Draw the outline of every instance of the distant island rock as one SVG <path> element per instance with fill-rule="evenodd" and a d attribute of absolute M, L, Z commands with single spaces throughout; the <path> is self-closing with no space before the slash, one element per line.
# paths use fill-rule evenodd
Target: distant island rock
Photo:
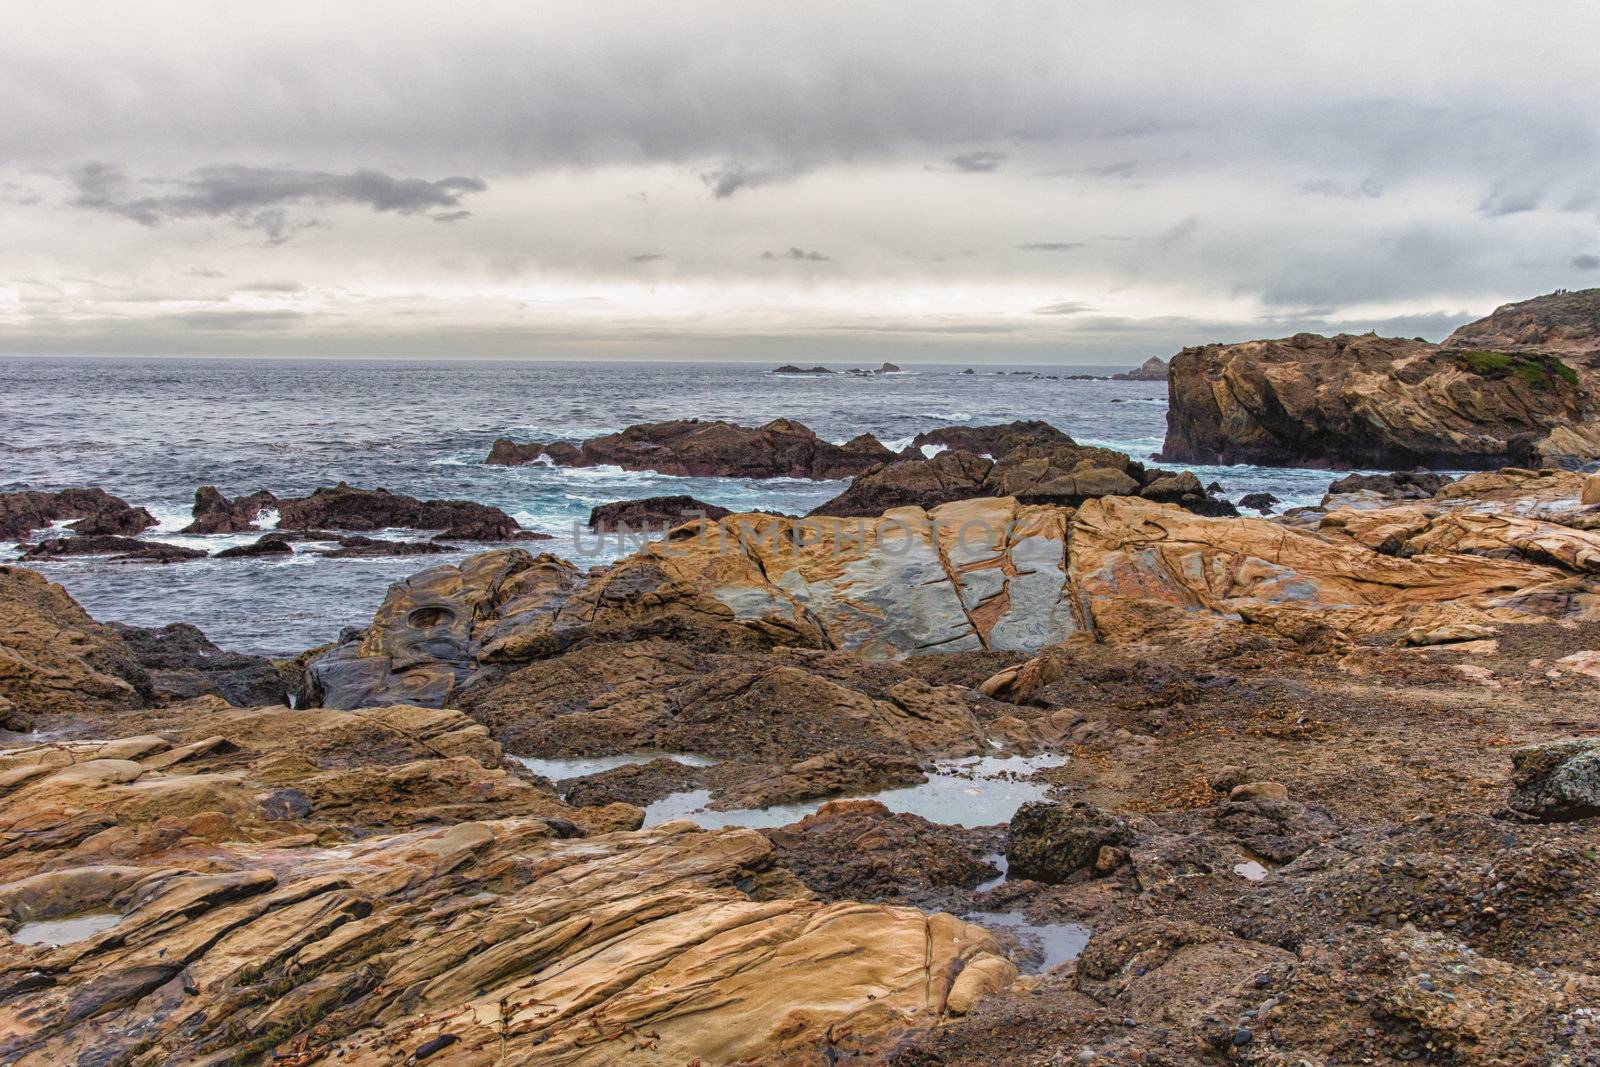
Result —
<path fill-rule="evenodd" d="M 1169 367 L 1166 361 L 1158 357 L 1151 357 L 1137 368 L 1131 371 L 1117 373 L 1110 376 L 1112 380 L 1131 381 L 1146 381 L 1165 382 L 1168 377 Z"/>
<path fill-rule="evenodd" d="M 770 373 L 789 375 L 829 375 L 837 373 L 820 365 L 809 368 L 803 368 L 793 365 L 786 364 L 775 369 Z"/>
<path fill-rule="evenodd" d="M 1159 459 L 1174 462 L 1408 469 L 1413 467 L 1483 469 L 1510 465 L 1579 467 L 1600 459 L 1600 288 L 1576 292 L 1563 291 L 1501 307 L 1487 317 L 1459 328 L 1441 343 L 1376 336 L 1298 334 L 1288 338 L 1186 348 L 1171 360 L 1167 435 Z"/>

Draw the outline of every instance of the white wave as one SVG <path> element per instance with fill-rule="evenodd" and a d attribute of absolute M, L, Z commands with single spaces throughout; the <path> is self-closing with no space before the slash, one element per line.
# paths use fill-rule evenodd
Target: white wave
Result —
<path fill-rule="evenodd" d="M 948 450 L 948 446 L 940 444 L 926 444 L 921 447 L 921 451 L 925 457 L 930 459 L 942 452 Z"/>

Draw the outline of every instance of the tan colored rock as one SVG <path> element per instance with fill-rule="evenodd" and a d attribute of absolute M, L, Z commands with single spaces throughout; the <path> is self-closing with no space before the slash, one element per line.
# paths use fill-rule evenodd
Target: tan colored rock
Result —
<path fill-rule="evenodd" d="M 963 1015 L 970 1011 L 981 998 L 1007 988 L 1018 978 L 1018 970 L 1010 961 L 998 955 L 986 954 L 970 960 L 952 984 L 946 1003 L 947 1011 L 952 1015 Z"/>
<path fill-rule="evenodd" d="M 1600 504 L 1600 473 L 1588 475 L 1584 480 L 1580 495 L 1580 503 L 1584 505 L 1593 505 Z"/>
<path fill-rule="evenodd" d="M 1230 802 L 1238 803 L 1256 800 L 1287 801 L 1289 797 L 1288 789 L 1284 784 L 1274 781 L 1259 781 L 1243 783 L 1231 789 L 1228 796 Z"/>

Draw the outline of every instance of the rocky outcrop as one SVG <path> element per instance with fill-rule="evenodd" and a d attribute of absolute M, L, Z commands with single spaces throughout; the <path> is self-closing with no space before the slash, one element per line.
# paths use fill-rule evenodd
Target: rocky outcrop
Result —
<path fill-rule="evenodd" d="M 918 454 L 872 468 L 856 478 L 843 494 L 813 509 L 811 515 L 874 516 L 893 508 L 912 506 L 925 509 L 969 498 L 1010 496 L 1029 504 L 1075 505 L 1087 499 L 1112 495 L 1136 495 L 1158 501 L 1175 503 L 1202 514 L 1234 514 L 1233 505 L 1207 492 L 1191 472 L 1176 473 L 1145 467 L 1124 454 L 1095 446 L 1081 446 L 1057 429 L 1043 422 L 1019 422 L 1000 426 L 950 427 L 925 433 L 914 439 L 913 449 L 932 444 L 947 448 L 927 459 Z"/>
<path fill-rule="evenodd" d="M 213 694 L 236 706 L 251 707 L 286 703 L 285 679 L 270 659 L 220 649 L 197 628 L 187 623 L 175 623 L 162 627 L 137 627 L 114 623 L 108 625 L 120 636 L 130 656 L 148 675 L 152 691 L 166 699 L 182 700 Z"/>
<path fill-rule="evenodd" d="M 1547 353 L 1578 364 L 1593 366 L 1600 360 L 1600 288 L 1575 291 L 1559 290 L 1551 294 L 1501 306 L 1488 316 L 1458 328 L 1443 342 L 1444 348 L 1479 351 Z"/>
<path fill-rule="evenodd" d="M 666 530 L 699 519 L 719 520 L 733 513 L 728 509 L 684 495 L 673 495 L 612 502 L 597 506 L 591 510 L 587 525 L 598 531 L 615 531 L 624 527 L 631 531 Z"/>
<path fill-rule="evenodd" d="M 1381 633 L 1423 625 L 1600 618 L 1600 595 L 1591 586 L 1600 533 L 1515 514 L 1515 503 L 1483 515 L 1476 504 L 1498 493 L 1576 493 L 1577 475 L 1507 472 L 1454 482 L 1431 516 L 1403 508 L 1335 512 L 1311 527 L 1262 519 L 1205 517 L 1130 496 L 1089 500 L 1076 509 L 981 497 L 928 509 L 898 508 L 872 519 L 738 515 L 685 528 L 604 570 L 587 574 L 553 556 L 501 550 L 421 573 L 394 587 L 365 634 L 325 654 L 311 666 L 327 700 L 341 707 L 404 699 L 435 703 L 484 672 L 540 660 L 589 644 L 667 636 L 711 650 L 766 649 L 778 645 L 848 650 L 871 657 L 982 650 L 1033 652 L 1081 635 L 1112 643 L 1162 643 L 1214 635 L 1242 621 L 1271 632 Z"/>
<path fill-rule="evenodd" d="M 215 486 L 202 486 L 196 492 L 192 511 L 193 521 L 180 532 L 187 534 L 210 534 L 246 532 L 257 530 L 262 511 L 277 508 L 277 499 L 272 493 L 262 490 L 229 501 Z"/>
<path fill-rule="evenodd" d="M 837 1048 L 868 1060 L 1016 975 L 982 927 L 908 908 L 816 901 L 790 877 L 774 877 L 775 847 L 753 830 L 702 832 L 683 822 L 641 831 L 616 830 L 638 819 L 637 808 L 573 809 L 500 766 L 498 746 L 458 713 L 399 707 L 360 712 L 211 712 L 197 706 L 177 730 L 101 743 L 27 748 L 0 756 L 8 832 L 0 849 L 0 927 L 26 938 L 26 923 L 89 911 L 110 913 L 96 934 L 58 946 L 17 942 L 0 955 L 0 1056 L 13 1063 L 111 1061 L 135 1047 L 178 1063 L 214 1060 L 366 1063 L 532 1061 L 576 1064 L 821 1061 Z"/>
<path fill-rule="evenodd" d="M 1544 352 L 1476 351 L 1374 336 L 1300 334 L 1286 339 L 1190 347 L 1172 358 L 1167 433 L 1160 459 L 1192 463 L 1251 463 L 1276 466 L 1486 468 L 1515 464 L 1580 464 L 1600 458 L 1600 420 L 1595 422 L 1600 373 Z"/>
<path fill-rule="evenodd" d="M 103 556 L 122 562 L 172 563 L 204 558 L 209 554 L 203 550 L 161 542 L 113 535 L 80 534 L 69 537 L 55 537 L 40 541 L 29 547 L 21 558 L 28 561 L 45 561 L 63 558 L 90 556 Z"/>
<path fill-rule="evenodd" d="M 785 364 L 774 369 L 771 373 L 789 375 L 828 375 L 836 373 L 825 367 L 819 365 L 808 368 L 803 368 L 795 365 Z"/>
<path fill-rule="evenodd" d="M 1157 357 L 1150 357 L 1136 369 L 1111 375 L 1112 380 L 1159 382 L 1167 382 L 1169 369 L 1167 361 Z"/>
<path fill-rule="evenodd" d="M 646 470 L 681 476 L 759 478 L 788 477 L 824 480 L 849 478 L 895 455 L 868 433 L 841 446 L 822 439 L 800 422 L 781 418 L 755 429 L 728 422 L 692 419 L 632 426 L 618 433 L 588 439 L 579 446 L 561 443 L 520 445 L 507 441 L 497 441 L 486 462 L 509 466 L 535 461 L 542 455 L 558 466 L 616 465 L 628 470 Z"/>
<path fill-rule="evenodd" d="M 724 792 L 708 806 L 714 810 L 738 810 L 801 802 L 823 797 L 876 792 L 895 787 L 918 784 L 927 780 L 914 756 L 845 750 L 826 752 L 792 764 L 775 776 Z"/>
<path fill-rule="evenodd" d="M 1083 803 L 1062 804 L 1035 802 L 1022 805 L 1011 820 L 1006 848 L 1008 872 L 1011 876 L 1047 882 L 1063 882 L 1084 871 L 1094 868 L 1101 855 L 1101 850 L 1126 844 L 1130 836 L 1126 820 Z"/>
<path fill-rule="evenodd" d="M 69 718 L 94 719 L 113 712 L 144 707 L 154 696 L 150 679 L 114 629 L 96 622 L 60 587 L 33 571 L 15 566 L 0 566 L 0 728 L 19 731 Z"/>
<path fill-rule="evenodd" d="M 54 492 L 28 491 L 0 493 L 0 538 L 14 540 L 27 539 L 33 530 L 46 528 L 62 520 L 74 520 L 67 527 L 78 534 L 131 536 L 158 523 L 145 508 L 137 508 L 99 488 L 88 489 L 71 489 Z"/>

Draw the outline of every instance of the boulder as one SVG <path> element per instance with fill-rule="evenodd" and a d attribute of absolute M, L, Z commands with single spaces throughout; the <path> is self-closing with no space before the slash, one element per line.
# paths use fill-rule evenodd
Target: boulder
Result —
<path fill-rule="evenodd" d="M 634 532 L 667 530 L 688 522 L 706 518 L 717 520 L 732 514 L 728 509 L 701 501 L 686 495 L 674 495 L 619 501 L 600 505 L 591 510 L 588 525 L 597 531 L 614 531 L 623 526 Z"/>
<path fill-rule="evenodd" d="M 1102 846 L 1119 847 L 1129 840 L 1130 830 L 1124 818 L 1080 802 L 1069 804 L 1038 801 L 1023 804 L 1011 818 L 1005 850 L 1009 878 L 1023 878 L 1050 883 L 1066 882 L 1078 873 L 1094 868 Z"/>
<path fill-rule="evenodd" d="M 500 438 L 494 442 L 485 461 L 486 465 L 517 466 L 539 462 L 542 458 L 557 466 L 577 466 L 586 465 L 581 451 L 572 443 L 561 441 L 546 443 L 518 443 L 506 438 Z"/>
<path fill-rule="evenodd" d="M 221 550 L 214 554 L 216 558 L 246 558 L 279 555 L 292 555 L 294 551 L 287 537 L 280 534 L 268 534 L 248 544 L 235 546 Z"/>
<path fill-rule="evenodd" d="M 146 509 L 134 507 L 99 488 L 71 489 L 54 492 L 27 491 L 0 493 L 0 539 L 26 540 L 34 529 L 44 529 L 59 521 L 74 520 L 67 527 L 80 534 L 130 536 L 156 525 L 157 521 Z"/>
<path fill-rule="evenodd" d="M 1542 821 L 1563 821 L 1600 816 L 1600 739 L 1574 739 L 1524 747 L 1512 751 L 1511 794 L 1507 805 L 1517 814 Z"/>
<path fill-rule="evenodd" d="M 1372 336 L 1300 334 L 1286 339 L 1190 347 L 1172 358 L 1167 433 L 1160 459 L 1176 462 L 1308 466 L 1487 468 L 1532 462 L 1579 464 L 1600 458 L 1600 422 L 1591 420 L 1600 374 L 1585 366 L 1570 366 L 1553 354 L 1466 351 L 1417 341 Z"/>
<path fill-rule="evenodd" d="M 373 538 L 355 535 L 338 537 L 339 548 L 316 551 L 317 555 L 329 558 L 377 558 L 400 557 L 440 554 L 450 551 L 453 547 L 433 541 L 412 542 Z"/>
<path fill-rule="evenodd" d="M 378 489 L 373 490 L 357 488 L 342 482 L 334 488 L 319 488 L 308 497 L 279 499 L 279 527 L 286 530 L 307 529 L 327 529 L 361 532 L 393 528 L 432 530 L 469 531 L 473 540 L 506 540 L 514 538 L 520 531 L 518 522 L 497 508 L 464 500 L 423 500 Z M 469 539 L 468 534 L 460 534 L 461 539 Z"/>
<path fill-rule="evenodd" d="M 1585 479 L 1581 490 L 1580 501 L 1581 505 L 1595 505 L 1600 504 L 1600 473 L 1588 475 Z"/>
<path fill-rule="evenodd" d="M 1248 508 L 1263 514 L 1270 514 L 1275 506 L 1281 502 L 1275 495 L 1268 492 L 1255 492 L 1242 495 L 1236 505 L 1240 508 Z"/>

